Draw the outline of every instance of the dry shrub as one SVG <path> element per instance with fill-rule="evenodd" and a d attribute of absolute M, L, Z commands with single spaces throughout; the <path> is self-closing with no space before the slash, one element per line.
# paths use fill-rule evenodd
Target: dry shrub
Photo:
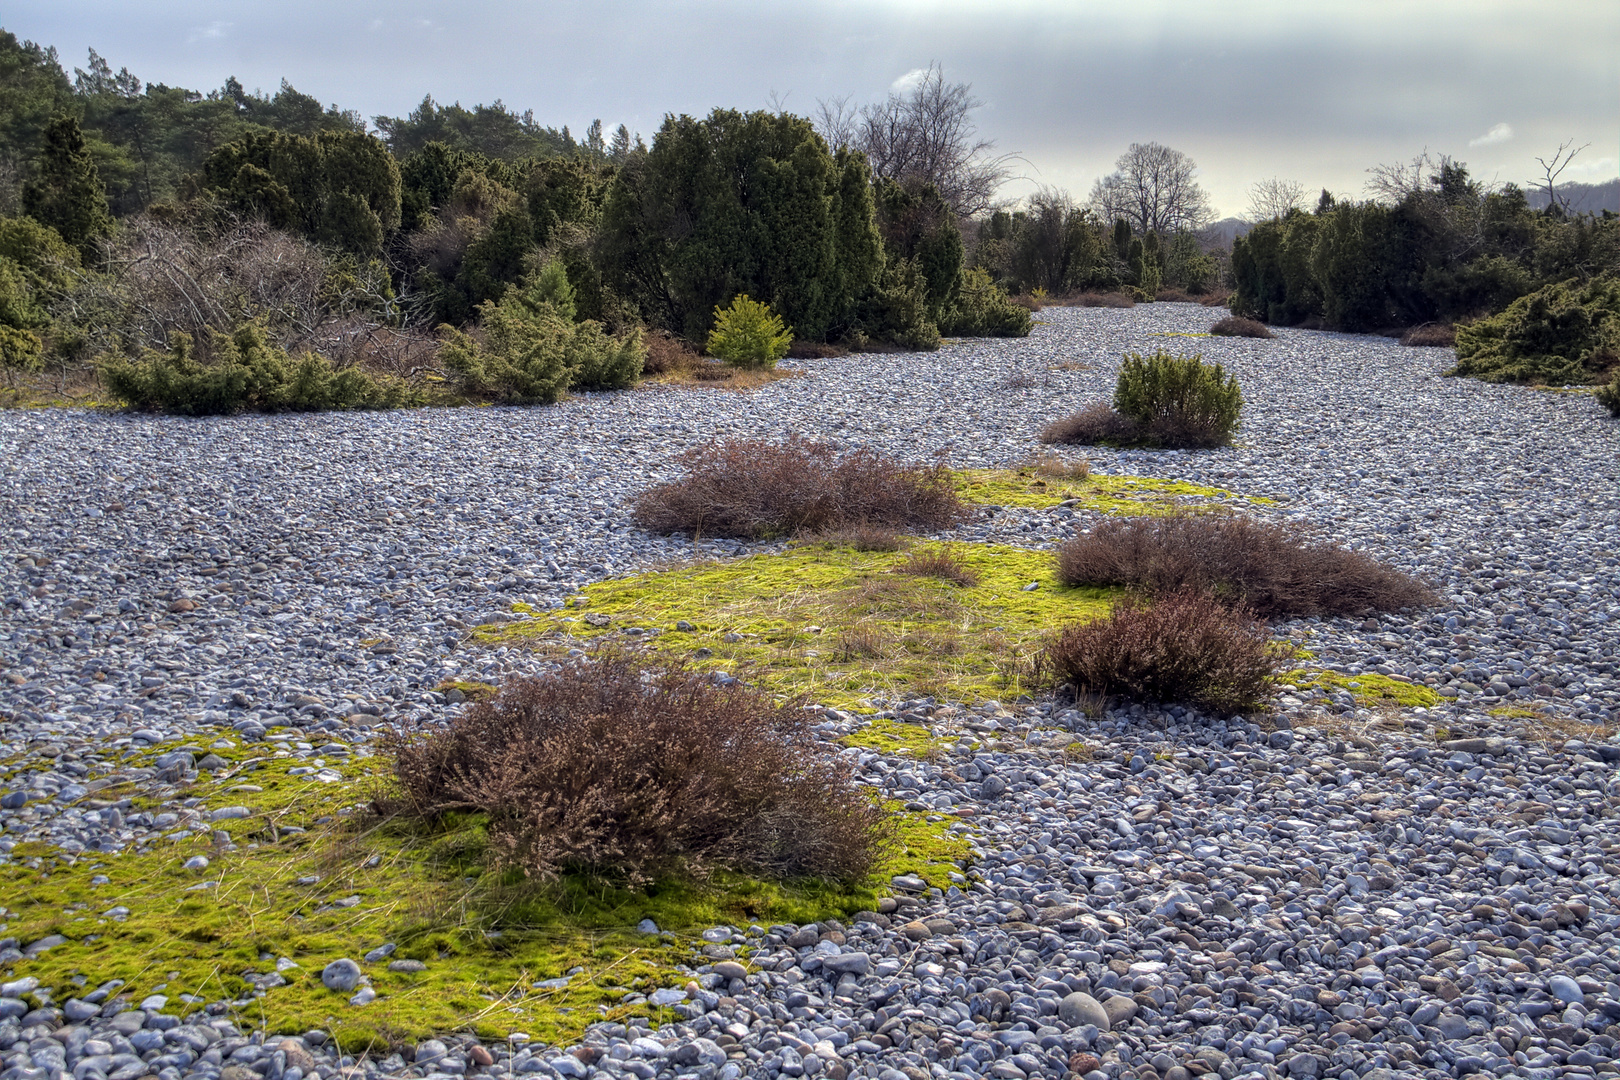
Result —
<path fill-rule="evenodd" d="M 1089 477 L 1090 469 L 1089 461 L 1085 458 L 1069 459 L 1053 451 L 1043 450 L 1027 461 L 1023 467 L 1044 478 L 1074 481 L 1084 481 Z"/>
<path fill-rule="evenodd" d="M 1215 336 L 1242 337 L 1269 339 L 1274 336 L 1265 325 L 1255 320 L 1238 316 L 1229 316 L 1219 320 L 1211 326 L 1210 333 Z"/>
<path fill-rule="evenodd" d="M 803 542 L 837 547 L 847 547 L 864 552 L 897 552 L 908 546 L 908 541 L 893 529 L 865 524 L 856 524 L 847 527 L 816 532 L 807 536 Z"/>
<path fill-rule="evenodd" d="M 1067 306 L 1121 308 L 1133 308 L 1136 302 L 1123 292 L 1110 291 L 1108 292 L 1086 292 L 1067 299 L 1063 303 Z"/>
<path fill-rule="evenodd" d="M 1044 428 L 1040 437 L 1042 442 L 1084 445 L 1133 445 L 1141 440 L 1141 430 L 1135 422 L 1119 413 L 1104 403 L 1099 402 L 1067 417 L 1053 421 Z"/>
<path fill-rule="evenodd" d="M 689 374 L 705 362 L 699 353 L 681 339 L 663 330 L 645 333 L 644 339 L 648 353 L 643 365 L 643 375 L 650 377 L 671 374 Z"/>
<path fill-rule="evenodd" d="M 800 340 L 796 340 L 791 343 L 786 356 L 795 359 L 826 359 L 843 357 L 849 355 L 849 349 L 835 344 Z"/>
<path fill-rule="evenodd" d="M 1270 642 L 1266 627 L 1245 610 L 1231 610 L 1201 592 L 1185 591 L 1170 594 L 1150 604 L 1134 601 L 1122 602 L 1109 617 L 1065 629 L 1044 648 L 1044 663 L 1057 678 L 1073 684 L 1079 694 L 1096 694 L 1154 702 L 1186 704 L 1211 712 L 1227 714 L 1261 707 L 1269 696 L 1282 652 Z"/>
<path fill-rule="evenodd" d="M 868 874 L 888 840 L 887 818 L 851 781 L 847 764 L 815 737 L 810 714 L 794 703 L 778 705 L 756 690 L 677 667 L 644 668 L 626 657 L 610 655 L 598 660 L 576 659 L 548 677 L 509 682 L 494 699 L 470 706 L 444 730 L 393 739 L 390 749 L 402 794 L 395 809 L 424 820 L 459 811 L 487 815 L 491 854 L 497 866 L 541 878 L 580 870 L 641 885 L 660 873 L 722 864 L 776 876 L 814 876 L 852 882 Z"/>
<path fill-rule="evenodd" d="M 342 363 L 366 336 L 378 332 L 394 313 L 388 274 L 380 262 L 363 263 L 329 255 L 315 245 L 259 222 L 220 215 L 187 222 L 144 215 L 126 221 L 106 243 L 107 274 L 83 274 L 57 303 L 57 313 L 83 333 L 88 354 L 168 348 L 176 332 L 190 336 L 202 360 L 208 360 L 218 334 L 225 340 L 244 323 L 257 322 L 273 345 L 294 353 L 313 351 Z"/>
<path fill-rule="evenodd" d="M 1211 307 L 1230 307 L 1233 294 L 1229 292 L 1216 292 L 1196 298 L 1202 306 Z"/>
<path fill-rule="evenodd" d="M 1424 583 L 1377 562 L 1371 556 L 1312 539 L 1303 525 L 1262 522 L 1243 515 L 1182 514 L 1109 520 L 1058 548 L 1058 574 L 1067 584 L 1129 586 L 1162 596 L 1191 589 L 1211 594 L 1224 603 L 1245 607 L 1264 619 L 1317 615 L 1352 615 L 1422 606 L 1432 601 L 1433 595 Z"/>
<path fill-rule="evenodd" d="M 972 587 L 978 583 L 979 577 L 948 549 L 933 549 L 913 553 L 906 562 L 897 568 L 898 573 L 939 579 L 963 588 Z"/>
<path fill-rule="evenodd" d="M 1044 299 L 1039 299 L 1027 293 L 1008 296 L 1008 301 L 1033 313 L 1040 312 L 1048 301 Z"/>
<path fill-rule="evenodd" d="M 782 442 L 747 439 L 717 442 L 687 451 L 675 459 L 686 475 L 639 495 L 633 511 L 636 522 L 651 532 L 754 538 L 843 529 L 861 525 L 929 532 L 948 528 L 967 519 L 969 511 L 956 496 L 949 471 L 942 465 L 908 467 L 865 447 L 841 455 L 832 445 L 793 436 Z"/>
<path fill-rule="evenodd" d="M 1200 294 L 1194 294 L 1184 289 L 1177 287 L 1160 288 L 1155 295 L 1155 301 L 1160 302 L 1202 303 L 1204 296 Z"/>
<path fill-rule="evenodd" d="M 1444 323 L 1426 323 L 1408 330 L 1399 339 L 1399 343 L 1404 346 L 1427 347 L 1450 347 L 1455 345 L 1455 333 L 1452 325 Z"/>

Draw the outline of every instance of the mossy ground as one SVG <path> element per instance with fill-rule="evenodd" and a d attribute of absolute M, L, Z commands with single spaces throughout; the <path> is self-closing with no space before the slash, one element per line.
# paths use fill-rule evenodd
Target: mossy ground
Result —
<path fill-rule="evenodd" d="M 970 503 L 1031 508 L 1052 508 L 1068 502 L 1075 510 L 1088 510 L 1111 515 L 1163 515 L 1193 509 L 1216 509 L 1234 501 L 1267 506 L 1273 501 L 1262 497 L 1239 495 L 1226 490 L 1183 481 L 1146 477 L 1095 474 L 1079 480 L 1045 477 L 1032 467 L 1007 470 L 960 470 L 953 473 L 959 497 Z"/>
<path fill-rule="evenodd" d="M 1057 580 L 1051 553 L 996 545 L 962 543 L 948 547 L 979 582 L 969 588 L 897 571 L 923 543 L 906 552 L 866 552 L 815 543 L 776 553 L 655 572 L 591 584 L 563 611 L 538 613 L 529 620 L 481 627 L 474 635 L 478 641 L 561 653 L 589 642 L 637 643 L 703 669 L 732 671 L 779 694 L 803 695 L 826 705 L 857 709 L 872 698 L 923 694 L 968 701 L 1017 695 L 1023 667 L 1045 636 L 1064 623 L 1100 617 L 1110 611 L 1117 590 L 1068 587 Z M 606 626 L 592 625 L 585 616 L 608 618 Z"/>
<path fill-rule="evenodd" d="M 1432 708 L 1441 700 L 1433 690 L 1425 686 L 1390 678 L 1375 672 L 1352 676 L 1330 671 L 1300 669 L 1280 675 L 1279 682 L 1290 683 L 1302 690 L 1314 688 L 1329 691 L 1337 689 L 1347 690 L 1358 703 L 1366 707 L 1387 706 Z"/>
<path fill-rule="evenodd" d="M 671 1019 L 638 997 L 657 987 L 683 984 L 698 932 L 713 925 L 813 921 L 873 909 L 891 874 L 912 873 L 944 887 L 972 849 L 947 818 L 930 821 L 895 806 L 898 841 L 875 876 L 859 886 L 766 882 L 717 869 L 703 879 L 665 879 L 640 893 L 578 874 L 543 887 L 485 871 L 485 832 L 475 816 L 449 821 L 429 831 L 369 814 L 369 795 L 387 789 L 387 762 L 377 757 L 331 761 L 325 767 L 342 781 L 290 774 L 312 762 L 256 745 L 215 745 L 233 767 L 180 793 L 210 809 L 245 806 L 251 816 L 212 824 L 230 831 L 235 851 L 212 845 L 210 830 L 156 841 L 140 852 L 70 856 L 44 844 L 20 844 L 0 873 L 4 932 L 25 942 L 60 933 L 69 941 L 13 968 L 15 975 L 37 976 L 58 1002 L 113 978 L 135 1002 L 153 992 L 169 996 L 168 1012 L 189 1013 L 202 1001 L 246 999 L 253 989 L 245 974 L 271 975 L 283 956 L 299 965 L 279 973 L 287 981 L 238 1011 L 241 1023 L 282 1033 L 327 1029 L 350 1051 L 392 1045 L 444 1031 L 469 1030 L 497 1040 L 519 1031 L 546 1042 L 573 1041 L 591 1022 L 634 1015 Z M 318 978 L 324 965 L 343 956 L 360 962 L 379 997 L 363 1007 L 325 989 Z M 365 964 L 364 954 L 389 941 L 398 947 L 391 959 L 417 959 L 427 966 L 421 973 L 389 972 L 386 960 Z M 565 989 L 536 989 L 534 984 L 577 970 Z M 200 853 L 211 859 L 204 872 L 187 872 L 182 863 Z M 669 933 L 650 937 L 633 929 L 646 917 Z M 108 800 L 134 793 L 114 788 L 95 793 Z M 126 764 L 143 765 L 157 749 Z"/>

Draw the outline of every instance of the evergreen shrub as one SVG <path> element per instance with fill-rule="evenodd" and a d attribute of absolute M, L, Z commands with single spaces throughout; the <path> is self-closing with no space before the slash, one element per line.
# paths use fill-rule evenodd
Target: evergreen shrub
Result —
<path fill-rule="evenodd" d="M 268 342 L 262 327 L 251 323 L 240 326 L 228 340 L 215 340 L 210 363 L 197 360 L 190 335 L 175 333 L 168 350 L 146 350 L 134 361 L 113 353 L 99 364 L 104 386 L 133 409 L 195 416 L 258 412 L 309 411 L 394 408 L 420 404 L 422 397 L 400 380 L 375 376 L 354 367 L 340 369 L 311 351 L 295 359 Z"/>
<path fill-rule="evenodd" d="M 780 316 L 771 311 L 769 305 L 752 299 L 746 294 L 738 294 L 727 308 L 715 307 L 714 325 L 708 337 L 707 348 L 709 354 L 736 367 L 748 369 L 772 369 L 778 360 L 785 356 L 793 340 L 791 328 L 785 328 Z"/>
<path fill-rule="evenodd" d="M 1620 280 L 1610 278 L 1581 284 L 1572 282 L 1549 285 L 1514 301 L 1498 314 L 1455 328 L 1458 364 L 1448 374 L 1473 376 L 1488 382 L 1536 382 L 1559 385 L 1591 383 L 1620 363 Z"/>

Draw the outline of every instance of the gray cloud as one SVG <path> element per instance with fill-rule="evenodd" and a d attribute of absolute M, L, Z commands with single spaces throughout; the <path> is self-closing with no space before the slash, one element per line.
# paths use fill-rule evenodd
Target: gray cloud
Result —
<path fill-rule="evenodd" d="M 456 5 L 298 0 L 184 0 L 162 5 L 131 5 L 110 0 L 24 0 L 7 5 L 5 29 L 60 49 L 70 68 L 92 47 L 146 79 L 208 89 L 234 74 L 250 87 L 275 88 L 283 77 L 322 100 L 374 114 L 402 115 L 429 92 L 440 101 L 502 101 L 578 131 L 595 116 L 651 135 L 667 112 L 705 113 L 714 106 L 765 107 L 773 91 L 794 112 L 813 113 L 817 99 L 849 94 L 855 102 L 878 100 L 909 73 L 939 61 L 949 79 L 968 81 L 987 105 L 978 117 L 984 133 L 1029 162 L 1020 192 L 1038 180 L 1083 194 L 1131 141 L 1162 141 L 1194 156 L 1219 208 L 1238 212 L 1254 179 L 1279 175 L 1347 194 L 1359 194 L 1368 167 L 1428 150 L 1464 157 L 1479 176 L 1521 181 L 1536 173 L 1533 159 L 1566 139 L 1597 143 L 1584 165 L 1614 157 L 1612 125 L 1619 74 L 1620 6 L 1606 0 L 1564 0 L 1555 22 L 1535 0 L 1433 0 L 1421 6 L 1390 0 L 1236 0 L 1218 5 L 1142 0 L 1126 5 L 900 0 L 682 4 L 564 0 L 528 5 L 469 0 Z M 1512 140 L 1480 136 L 1514 116 Z"/>

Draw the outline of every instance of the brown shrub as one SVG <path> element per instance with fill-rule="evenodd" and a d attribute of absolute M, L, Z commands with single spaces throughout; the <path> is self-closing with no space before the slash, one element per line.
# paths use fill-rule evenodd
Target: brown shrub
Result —
<path fill-rule="evenodd" d="M 1432 601 L 1432 593 L 1424 583 L 1381 564 L 1368 555 L 1312 539 L 1302 525 L 1262 522 L 1243 515 L 1181 515 L 1111 519 L 1060 546 L 1057 557 L 1059 578 L 1069 584 L 1129 586 L 1160 596 L 1190 590 L 1208 593 L 1225 603 L 1246 608 L 1263 618 L 1284 618 L 1313 615 L 1352 615 L 1422 606 Z"/>
<path fill-rule="evenodd" d="M 1086 445 L 1110 445 L 1131 446 L 1142 441 L 1143 433 L 1139 424 L 1116 411 L 1106 404 L 1099 402 L 1067 417 L 1053 421 L 1044 428 L 1040 436 L 1041 442 Z"/>
<path fill-rule="evenodd" d="M 1090 292 L 1082 293 L 1061 302 L 1066 306 L 1122 308 L 1133 308 L 1136 302 L 1129 296 L 1121 292 L 1111 291 L 1109 292 Z"/>
<path fill-rule="evenodd" d="M 901 573 L 916 576 L 929 577 L 949 582 L 959 587 L 968 588 L 977 584 L 980 578 L 948 549 L 933 549 L 913 553 L 906 562 L 896 569 Z"/>
<path fill-rule="evenodd" d="M 1027 293 L 1021 293 L 1007 297 L 1010 302 L 1033 313 L 1039 313 L 1049 301 L 1042 299 L 1038 299 Z"/>
<path fill-rule="evenodd" d="M 1455 333 L 1452 325 L 1443 323 L 1428 323 L 1407 330 L 1399 339 L 1399 343 L 1404 346 L 1426 347 L 1455 346 Z"/>
<path fill-rule="evenodd" d="M 1069 459 L 1051 450 L 1043 450 L 1027 461 L 1023 467 L 1044 478 L 1074 481 L 1082 481 L 1088 478 L 1090 473 L 1089 461 L 1085 458 Z"/>
<path fill-rule="evenodd" d="M 639 525 L 653 532 L 687 532 L 697 535 L 755 538 L 842 529 L 860 525 L 933 532 L 965 521 L 970 513 L 956 495 L 948 468 L 903 465 L 864 447 L 842 455 L 831 445 L 793 436 L 781 443 L 748 439 L 717 442 L 685 452 L 675 460 L 686 472 L 679 480 L 657 486 L 638 497 L 632 514 Z"/>
<path fill-rule="evenodd" d="M 688 374 L 704 362 L 702 356 L 683 340 L 665 331 L 646 332 L 644 339 L 647 349 L 647 356 L 643 366 L 643 375 L 648 377 L 670 374 Z"/>
<path fill-rule="evenodd" d="M 641 884 L 661 873 L 719 863 L 777 876 L 809 875 L 848 881 L 865 877 L 886 845 L 889 827 L 883 812 L 851 783 L 848 766 L 815 737 L 810 714 L 794 703 L 775 705 L 768 696 L 739 684 L 720 686 L 710 676 L 674 667 L 645 669 L 624 656 L 573 660 L 552 676 L 509 682 L 494 699 L 469 706 L 445 730 L 394 738 L 390 747 L 402 796 L 389 808 L 427 820 L 455 811 L 487 814 L 491 854 L 498 868 L 519 867 L 529 876 L 544 878 L 578 870 Z"/>
<path fill-rule="evenodd" d="M 791 344 L 786 355 L 788 358 L 801 359 L 822 359 L 843 357 L 849 355 L 850 350 L 840 345 L 802 340 L 795 340 Z"/>
<path fill-rule="evenodd" d="M 1200 305 L 1208 307 L 1230 307 L 1233 293 L 1224 291 L 1219 291 L 1214 293 L 1206 294 L 1197 298 Z"/>
<path fill-rule="evenodd" d="M 1155 302 L 1168 302 L 1201 303 L 1205 297 L 1200 294 L 1194 294 L 1178 287 L 1160 288 L 1155 295 Z"/>
<path fill-rule="evenodd" d="M 1216 336 L 1243 337 L 1269 339 L 1274 336 L 1265 325 L 1255 320 L 1238 316 L 1229 316 L 1219 320 L 1211 326 L 1210 333 Z"/>
<path fill-rule="evenodd" d="M 1282 659 L 1281 650 L 1271 643 L 1265 626 L 1245 611 L 1228 609 L 1203 593 L 1189 591 L 1170 594 L 1149 605 L 1135 600 L 1121 603 L 1109 617 L 1065 629 L 1044 648 L 1043 663 L 1057 678 L 1073 684 L 1079 694 L 1096 694 L 1155 702 L 1188 704 L 1207 711 L 1227 714 L 1261 707 L 1270 694 L 1275 673 Z"/>

